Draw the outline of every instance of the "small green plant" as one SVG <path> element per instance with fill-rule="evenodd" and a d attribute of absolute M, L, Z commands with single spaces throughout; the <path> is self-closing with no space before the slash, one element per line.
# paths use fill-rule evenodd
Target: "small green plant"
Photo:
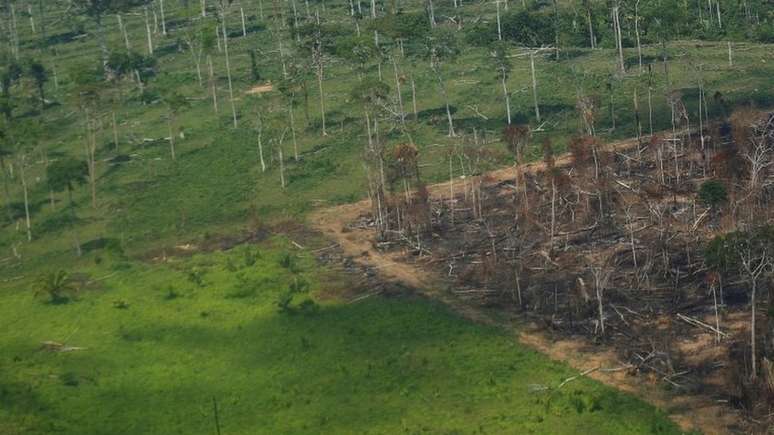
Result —
<path fill-rule="evenodd" d="M 168 300 L 167 301 L 176 299 L 181 296 L 180 295 L 172 286 L 169 286 L 164 296 L 164 300 Z"/>
<path fill-rule="evenodd" d="M 309 289 L 309 282 L 302 278 L 294 277 L 293 282 L 289 286 L 289 291 L 293 293 L 306 293 Z"/>
<path fill-rule="evenodd" d="M 237 265 L 231 257 L 227 257 L 226 261 L 224 266 L 227 271 L 232 272 L 232 273 L 237 271 L 238 269 Z"/>
<path fill-rule="evenodd" d="M 319 306 L 316 302 L 311 299 L 305 299 L 299 304 L 297 309 L 300 314 L 307 315 L 313 315 L 319 312 Z"/>
<path fill-rule="evenodd" d="M 724 184 L 717 180 L 709 180 L 702 184 L 699 191 L 699 199 L 706 205 L 712 207 L 717 206 L 727 201 L 727 190 Z"/>
<path fill-rule="evenodd" d="M 255 265 L 257 261 L 261 256 L 259 251 L 247 246 L 244 251 L 244 263 L 245 267 L 251 267 Z"/>
<path fill-rule="evenodd" d="M 226 299 L 240 299 L 254 297 L 257 293 L 261 283 L 258 280 L 250 278 L 246 273 L 240 272 L 235 275 L 237 282 L 237 287 L 225 294 Z"/>
<path fill-rule="evenodd" d="M 60 377 L 62 384 L 69 387 L 78 387 L 80 382 L 78 375 L 73 372 L 64 372 Z"/>
<path fill-rule="evenodd" d="M 292 312 L 291 303 L 293 298 L 293 294 L 289 291 L 285 291 L 280 294 L 277 299 L 276 305 L 281 313 L 288 313 Z"/>
<path fill-rule="evenodd" d="M 294 262 L 294 258 L 291 253 L 283 252 L 280 257 L 279 262 L 280 266 L 284 268 L 289 269 L 293 266 Z"/>
<path fill-rule="evenodd" d="M 113 307 L 117 309 L 127 309 L 129 308 L 129 304 L 127 301 L 123 300 L 117 300 L 113 302 Z"/>
<path fill-rule="evenodd" d="M 280 256 L 279 261 L 279 265 L 293 273 L 300 273 L 301 269 L 298 263 L 298 259 L 293 253 L 283 252 Z"/>
<path fill-rule="evenodd" d="M 189 281 L 193 283 L 199 287 L 205 287 L 204 276 L 206 271 L 202 269 L 197 267 L 193 267 L 187 271 L 187 277 Z"/>
<path fill-rule="evenodd" d="M 59 270 L 54 272 L 48 273 L 40 277 L 36 285 L 36 295 L 42 294 L 48 296 L 50 304 L 59 304 L 68 302 L 71 296 L 75 291 L 75 287 L 74 283 L 67 272 L 63 270 Z"/>

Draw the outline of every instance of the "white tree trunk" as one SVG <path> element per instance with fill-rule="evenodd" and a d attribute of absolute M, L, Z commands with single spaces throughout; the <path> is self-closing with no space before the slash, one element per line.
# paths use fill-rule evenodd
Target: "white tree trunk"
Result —
<path fill-rule="evenodd" d="M 402 98 L 401 89 L 401 85 L 400 80 L 397 63 L 395 57 L 396 56 L 392 56 L 392 60 L 396 85 L 396 92 L 400 114 L 401 124 L 405 124 L 405 115 Z"/>
<path fill-rule="evenodd" d="M 322 136 L 327 136 L 326 125 L 326 120 L 324 99 L 323 80 L 323 67 L 321 58 L 322 54 L 320 53 L 320 59 L 318 59 L 317 72 L 317 77 L 318 85 L 320 96 L 320 104 L 322 127 Z"/>
<path fill-rule="evenodd" d="M 613 8 L 613 19 L 614 31 L 616 40 L 616 44 L 618 52 L 619 67 L 619 71 L 624 74 L 625 70 L 625 66 L 623 53 L 622 40 L 621 28 L 620 23 L 619 6 L 616 4 Z"/>
<path fill-rule="evenodd" d="M 750 323 L 751 355 L 751 379 L 756 379 L 758 370 L 757 365 L 756 321 L 756 313 L 757 279 L 753 278 L 751 284 L 751 319 Z"/>
<path fill-rule="evenodd" d="M 258 130 L 258 146 L 259 156 L 261 167 L 261 171 L 264 172 L 266 171 L 266 166 L 265 161 L 263 156 L 262 131 L 262 124 L 260 124 Z"/>
<path fill-rule="evenodd" d="M 146 30 L 148 54 L 153 55 L 154 50 L 151 29 L 149 19 L 147 5 L 144 8 L 144 14 Z"/>
<path fill-rule="evenodd" d="M 639 72 L 641 75 L 643 71 L 643 62 L 641 42 L 640 36 L 639 23 L 639 10 L 638 8 L 640 0 L 637 0 L 635 4 L 635 34 L 638 54 Z"/>
<path fill-rule="evenodd" d="M 213 103 L 213 107 L 216 114 L 219 113 L 217 94 L 216 80 L 215 80 L 213 64 L 211 56 L 208 53 L 207 58 L 209 73 L 209 79 L 211 88 L 211 92 Z"/>
<path fill-rule="evenodd" d="M 128 51 L 131 50 L 131 47 L 127 32 L 125 27 L 123 21 L 122 17 L 120 13 L 116 14 L 116 15 L 120 31 L 121 31 L 124 41 L 126 50 Z"/>
<path fill-rule="evenodd" d="M 498 40 L 502 42 L 501 16 L 500 18 L 500 4 L 499 0 L 495 1 L 496 7 L 496 20 L 497 22 Z"/>
<path fill-rule="evenodd" d="M 167 34 L 166 26 L 165 11 L 164 4 L 164 0 L 159 0 L 161 18 L 161 20 L 162 33 L 165 37 Z"/>
<path fill-rule="evenodd" d="M 280 172 L 281 186 L 284 189 L 286 186 L 284 170 L 284 160 L 283 156 L 282 143 L 280 142 L 278 147 L 279 155 Z"/>
<path fill-rule="evenodd" d="M 503 70 L 501 75 L 502 81 L 503 92 L 505 103 L 506 108 L 507 120 L 509 126 L 512 122 L 511 112 L 510 105 L 510 97 L 508 92 L 505 71 Z"/>
<path fill-rule="evenodd" d="M 537 92 L 537 86 L 535 66 L 534 59 L 534 52 L 530 52 L 530 62 L 531 72 L 533 101 L 534 105 L 535 114 L 537 122 L 541 122 L 541 118 L 539 108 Z"/>
<path fill-rule="evenodd" d="M 445 107 L 447 116 L 448 126 L 448 137 L 456 137 L 453 124 L 453 119 L 451 114 L 449 101 L 448 96 L 444 82 L 439 70 L 436 69 L 436 77 L 438 81 L 441 92 L 444 99 Z"/>
<path fill-rule="evenodd" d="M 237 115 L 236 110 L 234 99 L 230 65 L 230 61 L 228 45 L 228 36 L 224 16 L 222 24 L 225 59 L 227 72 L 227 79 L 229 92 L 229 96 L 232 113 L 233 123 L 234 129 L 238 127 Z"/>
<path fill-rule="evenodd" d="M 415 121 L 419 120 L 418 119 L 418 113 L 417 104 L 416 93 L 415 82 L 412 75 L 411 79 L 412 99 L 413 112 Z"/>
<path fill-rule="evenodd" d="M 20 164 L 20 176 L 23 189 L 24 203 L 25 213 L 26 233 L 28 241 L 32 241 L 31 226 L 30 214 L 29 210 L 28 187 L 26 182 L 25 171 L 26 161 L 26 156 L 22 156 Z"/>
<path fill-rule="evenodd" d="M 173 126 L 173 117 L 170 113 L 168 116 L 168 129 L 170 149 L 171 156 L 172 160 L 176 160 L 175 143 L 175 136 Z"/>
<path fill-rule="evenodd" d="M 189 46 L 189 50 L 191 54 L 193 61 L 195 65 L 198 82 L 200 87 L 203 87 L 203 78 L 201 68 L 201 53 L 196 53 L 195 49 L 191 46 Z"/>
<path fill-rule="evenodd" d="M 240 12 L 242 28 L 243 33 L 243 37 L 246 37 L 247 35 L 246 24 L 246 20 L 244 10 L 242 6 L 240 4 Z"/>
<path fill-rule="evenodd" d="M 36 27 L 34 19 L 34 15 L 32 10 L 32 6 L 28 4 L 28 13 L 30 22 L 31 30 L 33 34 L 37 33 Z"/>
<path fill-rule="evenodd" d="M 299 156 L 297 139 L 294 124 L 295 124 L 294 119 L 294 113 L 292 100 L 289 104 L 289 115 L 291 134 L 293 142 L 294 152 L 294 160 L 297 161 L 299 160 Z"/>
<path fill-rule="evenodd" d="M 111 113 L 112 117 L 112 128 L 113 136 L 115 151 L 117 154 L 119 151 L 119 145 L 118 132 L 116 114 L 115 110 L 114 109 Z"/>

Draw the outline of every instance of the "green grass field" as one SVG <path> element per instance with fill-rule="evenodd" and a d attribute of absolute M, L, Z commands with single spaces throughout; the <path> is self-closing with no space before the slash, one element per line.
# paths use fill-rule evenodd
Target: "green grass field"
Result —
<path fill-rule="evenodd" d="M 179 259 L 161 264 L 130 263 L 109 258 L 81 272 L 108 277 L 89 286 L 68 303 L 50 304 L 21 288 L 3 291 L 0 307 L 0 434 L 216 434 L 212 398 L 217 401 L 222 434 L 476 433 L 609 434 L 680 433 L 664 414 L 636 399 L 584 378 L 557 390 L 540 391 L 545 387 L 555 387 L 573 371 L 517 344 L 506 332 L 469 323 L 433 302 L 409 296 L 373 297 L 351 305 L 329 296 L 311 305 L 317 294 L 330 294 L 348 283 L 334 281 L 309 256 L 293 254 L 287 240 L 273 239 L 258 246 Z M 41 343 L 50 339 L 86 349 L 62 353 L 41 351 Z M 297 283 L 288 311 L 280 312 L 277 302 L 288 293 L 290 283 Z"/>

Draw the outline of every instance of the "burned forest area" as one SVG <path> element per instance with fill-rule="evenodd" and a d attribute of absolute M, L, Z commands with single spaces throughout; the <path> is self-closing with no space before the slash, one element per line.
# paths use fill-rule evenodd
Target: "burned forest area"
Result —
<path fill-rule="evenodd" d="M 487 173 L 487 162 L 495 157 L 479 135 L 461 138 L 459 147 L 448 154 L 449 181 L 433 186 L 424 185 L 415 147 L 398 144 L 385 161 L 371 162 L 370 211 L 347 225 L 347 229 L 369 229 L 375 251 L 399 256 L 400 260 L 441 279 L 440 288 L 464 305 L 488 309 L 524 324 L 530 323 L 554 337 L 576 339 L 592 348 L 613 349 L 625 373 L 657 384 L 677 395 L 701 396 L 734 410 L 750 431 L 771 429 L 774 402 L 774 285 L 771 275 L 774 262 L 774 227 L 772 223 L 774 114 L 743 109 L 700 129 L 691 126 L 673 105 L 673 130 L 615 144 L 604 144 L 592 135 L 573 137 L 567 154 L 556 155 L 551 142 L 525 126 L 508 125 L 501 136 L 517 163 L 511 168 Z M 524 165 L 526 148 L 542 149 L 542 160 Z"/>

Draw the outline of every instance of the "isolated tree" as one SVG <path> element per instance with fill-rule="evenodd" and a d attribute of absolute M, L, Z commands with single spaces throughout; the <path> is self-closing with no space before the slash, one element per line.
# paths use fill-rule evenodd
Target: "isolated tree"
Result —
<path fill-rule="evenodd" d="M 325 59 L 324 56 L 324 48 L 322 40 L 322 29 L 320 23 L 319 11 L 316 16 L 316 24 L 311 42 L 311 59 L 314 66 L 318 84 L 318 88 L 320 96 L 321 130 L 322 136 L 327 136 L 326 125 L 325 97 L 323 88 L 324 70 Z"/>
<path fill-rule="evenodd" d="M 501 81 L 505 106 L 506 107 L 507 123 L 510 125 L 512 121 L 511 114 L 510 99 L 510 95 L 508 91 L 507 82 L 511 72 L 512 66 L 508 57 L 507 46 L 502 43 L 496 43 L 493 47 L 491 54 L 500 79 Z"/>
<path fill-rule="evenodd" d="M 614 0 L 611 5 L 611 14 L 614 34 L 618 56 L 618 65 L 619 73 L 623 74 L 625 71 L 624 55 L 623 48 L 621 24 L 621 7 L 620 0 Z"/>
<path fill-rule="evenodd" d="M 28 241 L 32 241 L 31 221 L 30 217 L 29 200 L 29 192 L 27 180 L 26 176 L 27 158 L 26 153 L 21 153 L 19 161 L 19 165 L 20 177 L 23 190 L 24 207 L 25 217 L 26 236 Z"/>
<path fill-rule="evenodd" d="M 422 251 L 420 234 L 422 227 L 429 227 L 430 223 L 429 196 L 420 176 L 419 165 L 419 153 L 417 148 L 414 144 L 404 143 L 395 146 L 393 150 L 393 159 L 394 178 L 403 184 L 405 207 L 402 221 L 409 232 L 415 231 L 417 239 L 417 250 Z M 412 183 L 416 188 L 416 194 L 412 195 L 410 189 Z"/>
<path fill-rule="evenodd" d="M 77 256 L 81 256 L 82 252 L 77 232 L 75 229 L 77 218 L 75 211 L 75 204 L 73 198 L 73 192 L 76 186 L 84 184 L 89 176 L 89 168 L 86 162 L 69 157 L 66 157 L 55 161 L 48 166 L 46 173 L 48 184 L 52 191 L 58 192 L 67 191 L 70 211 L 71 215 L 71 229 L 73 236 Z"/>
<path fill-rule="evenodd" d="M 596 135 L 595 125 L 599 107 L 599 98 L 592 96 L 587 96 L 579 96 L 576 103 L 576 109 L 578 110 L 581 119 L 584 126 L 585 134 L 592 137 Z"/>
<path fill-rule="evenodd" d="M 369 183 L 372 193 L 371 198 L 378 221 L 380 231 L 384 230 L 387 223 L 385 216 L 387 208 L 385 197 L 385 189 L 386 181 L 384 157 L 384 142 L 380 139 L 378 123 L 379 115 L 384 111 L 390 95 L 390 89 L 388 85 L 375 79 L 366 79 L 355 87 L 351 93 L 352 98 L 361 105 L 367 133 L 367 145 L 364 152 L 366 169 L 368 171 Z"/>
<path fill-rule="evenodd" d="M 11 90 L 13 86 L 23 76 L 23 69 L 20 63 L 11 59 L 4 59 L 2 67 L 0 70 L 0 85 L 2 88 L 2 92 L 3 96 L 10 99 L 11 97 Z"/>
<path fill-rule="evenodd" d="M 325 74 L 325 66 L 327 62 L 327 54 L 336 54 L 342 51 L 336 49 L 336 44 L 337 40 L 328 36 L 328 27 L 324 24 L 318 10 L 315 15 L 297 29 L 298 49 L 297 55 L 302 57 L 296 63 L 298 67 L 305 68 L 310 74 L 314 74 L 317 80 L 318 90 L 320 97 L 321 135 L 326 136 L 327 132 L 325 98 L 325 94 L 323 85 Z M 330 32 L 335 34 L 333 27 Z"/>
<path fill-rule="evenodd" d="M 528 206 L 528 194 L 522 171 L 522 166 L 524 162 L 524 153 L 529 143 L 531 134 L 529 126 L 525 125 L 511 125 L 506 126 L 503 130 L 502 134 L 502 138 L 508 150 L 515 156 L 517 173 L 516 174 L 516 189 L 523 189 L 524 197 L 524 205 L 523 209 L 525 214 Z"/>
<path fill-rule="evenodd" d="M 389 97 L 390 89 L 388 85 L 380 81 L 373 79 L 367 79 L 354 87 L 351 92 L 351 96 L 362 105 L 363 115 L 367 128 L 369 146 L 374 140 L 374 136 L 378 134 L 376 125 L 377 121 L 376 118 L 377 114 L 385 105 Z"/>
<path fill-rule="evenodd" d="M 110 53 L 106 67 L 109 72 L 109 77 L 116 80 L 132 77 L 141 92 L 147 84 L 150 78 L 155 75 L 157 62 L 155 58 L 151 56 L 145 56 L 139 53 L 132 51 L 115 51 Z"/>
<path fill-rule="evenodd" d="M 192 15 L 183 33 L 183 40 L 188 48 L 189 52 L 194 63 L 198 81 L 200 86 L 204 86 L 203 77 L 201 66 L 203 55 L 208 54 L 215 45 L 215 28 L 204 19 L 194 15 Z"/>
<path fill-rule="evenodd" d="M 33 80 L 37 89 L 39 94 L 41 107 L 45 106 L 45 91 L 44 89 L 45 85 L 48 81 L 48 73 L 46 69 L 42 63 L 33 60 L 30 63 L 28 68 L 30 76 Z"/>
<path fill-rule="evenodd" d="M 182 95 L 173 91 L 165 94 L 162 98 L 167 110 L 167 122 L 170 148 L 170 152 L 172 160 L 176 160 L 176 154 L 175 147 L 176 139 L 179 129 L 177 125 L 177 119 L 180 111 L 190 105 L 187 99 Z"/>
<path fill-rule="evenodd" d="M 772 273 L 772 254 L 774 250 L 774 226 L 766 225 L 746 231 L 739 231 L 717 237 L 710 242 L 705 253 L 706 261 L 711 268 L 729 274 L 738 274 L 747 282 L 749 289 L 751 309 L 750 316 L 751 373 L 751 378 L 756 379 L 758 372 L 757 331 L 757 304 L 758 290 L 763 279 Z"/>
<path fill-rule="evenodd" d="M 306 59 L 300 52 L 296 56 L 291 57 L 287 65 L 286 72 L 279 86 L 286 86 L 293 91 L 294 96 L 301 96 L 303 99 L 304 119 L 307 126 L 310 124 L 310 118 L 309 83 L 313 75 L 311 61 L 308 57 Z"/>
<path fill-rule="evenodd" d="M 48 297 L 50 303 L 55 304 L 66 302 L 76 289 L 75 284 L 67 272 L 61 269 L 56 271 L 43 274 L 38 279 L 35 285 L 35 295 L 44 295 Z"/>
<path fill-rule="evenodd" d="M 458 41 L 454 32 L 444 28 L 437 28 L 425 38 L 424 55 L 429 59 L 431 68 L 438 83 L 440 91 L 444 101 L 448 122 L 448 136 L 452 137 L 456 135 L 453 122 L 448 94 L 443 73 L 443 65 L 448 62 L 453 62 L 459 53 Z"/>
<path fill-rule="evenodd" d="M 371 37 L 363 36 L 348 36 L 350 37 L 341 38 L 337 40 L 335 51 L 337 56 L 343 59 L 354 66 L 360 81 L 362 81 L 370 66 L 372 61 L 377 57 L 377 48 L 374 41 Z"/>
<path fill-rule="evenodd" d="M 749 191 L 756 192 L 770 184 L 774 181 L 769 180 L 770 169 L 774 164 L 774 117 L 769 114 L 762 114 L 747 110 L 738 110 L 732 116 L 732 128 L 734 132 L 734 139 L 742 151 L 741 153 L 748 165 L 749 181 Z"/>
<path fill-rule="evenodd" d="M 77 11 L 91 18 L 96 26 L 97 40 L 101 55 L 102 64 L 106 72 L 108 63 L 109 53 L 103 20 L 105 15 L 123 10 L 130 7 L 148 3 L 148 0 L 72 0 L 71 4 L 76 7 Z"/>
<path fill-rule="evenodd" d="M 73 97 L 83 118 L 84 147 L 86 152 L 89 174 L 88 178 L 91 192 L 92 207 L 96 209 L 97 205 L 97 191 L 96 187 L 97 177 L 96 139 L 97 121 L 102 101 L 105 83 L 103 77 L 102 68 L 95 68 L 86 64 L 74 66 L 71 72 L 72 80 L 74 84 Z"/>
<path fill-rule="evenodd" d="M 220 30 L 222 33 L 225 58 L 230 105 L 232 110 L 232 117 L 234 129 L 238 127 L 238 120 L 234 96 L 232 76 L 229 47 L 229 39 L 227 27 L 227 22 L 226 18 L 232 4 L 232 0 L 216 0 L 217 11 L 220 24 Z"/>
<path fill-rule="evenodd" d="M 613 271 L 609 266 L 605 265 L 601 266 L 590 266 L 589 269 L 592 275 L 597 303 L 598 327 L 598 332 L 602 337 L 605 333 L 604 297 L 611 276 Z"/>
<path fill-rule="evenodd" d="M 10 201 L 11 197 L 9 181 L 10 176 L 6 162 L 7 158 L 13 155 L 13 149 L 12 144 L 5 130 L 0 130 L 0 172 L 2 172 L 3 180 L 3 191 L 6 204 L 5 208 L 8 216 L 9 221 L 13 220 L 13 214 Z"/>
<path fill-rule="evenodd" d="M 28 120 L 14 122 L 13 128 L 9 129 L 4 138 L 4 142 L 11 144 L 11 148 L 16 150 L 20 181 L 22 186 L 26 235 L 28 241 L 32 241 L 29 189 L 27 171 L 29 155 L 33 149 L 37 146 L 39 137 L 42 131 L 39 123 Z"/>

